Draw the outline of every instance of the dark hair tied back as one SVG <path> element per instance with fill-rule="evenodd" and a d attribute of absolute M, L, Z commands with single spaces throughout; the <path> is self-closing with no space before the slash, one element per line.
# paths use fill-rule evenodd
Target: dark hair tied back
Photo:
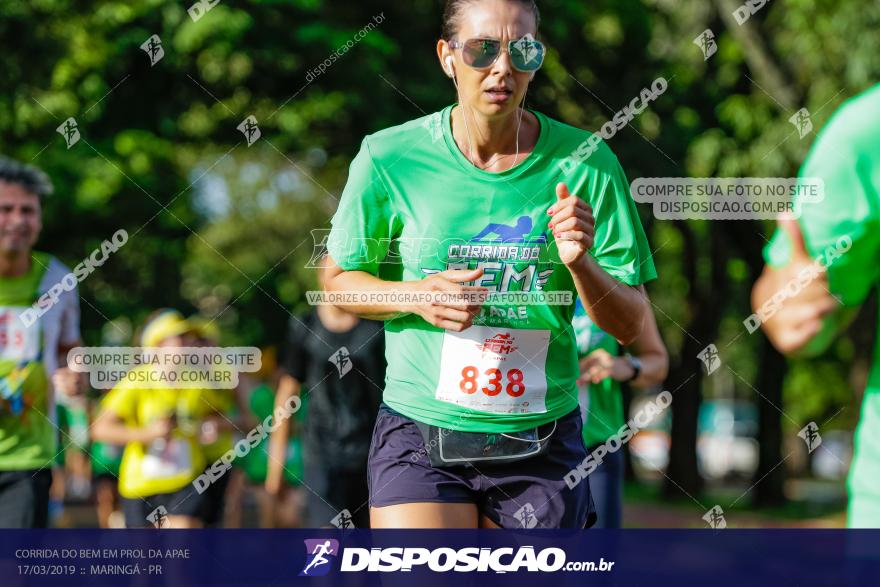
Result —
<path fill-rule="evenodd" d="M 447 0 L 445 6 L 443 15 L 442 38 L 446 40 L 451 40 L 456 36 L 459 26 L 459 18 L 461 13 L 466 6 L 480 0 Z M 540 13 L 537 4 L 534 0 L 509 0 L 519 2 L 527 7 L 534 13 L 536 24 L 536 31 L 540 28 Z"/>

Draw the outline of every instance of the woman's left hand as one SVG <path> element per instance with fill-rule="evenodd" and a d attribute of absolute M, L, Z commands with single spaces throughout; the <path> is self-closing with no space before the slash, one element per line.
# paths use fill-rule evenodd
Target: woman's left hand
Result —
<path fill-rule="evenodd" d="M 579 361 L 581 374 L 578 380 L 578 384 L 599 383 L 609 377 L 617 381 L 627 381 L 632 377 L 634 373 L 632 365 L 623 358 L 614 356 L 603 349 L 597 349 Z"/>
<path fill-rule="evenodd" d="M 557 201 L 546 211 L 552 217 L 548 225 L 552 230 L 562 262 L 570 266 L 580 261 L 586 252 L 592 248 L 595 231 L 595 222 L 592 209 L 584 200 L 570 193 L 566 185 L 561 182 L 556 185 Z"/>

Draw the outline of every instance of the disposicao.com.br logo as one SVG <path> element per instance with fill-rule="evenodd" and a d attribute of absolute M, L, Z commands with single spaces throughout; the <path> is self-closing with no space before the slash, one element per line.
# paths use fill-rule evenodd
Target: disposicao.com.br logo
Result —
<path fill-rule="evenodd" d="M 505 573 L 521 571 L 539 572 L 572 571 L 610 571 L 614 563 L 602 560 L 600 564 L 592 562 L 566 562 L 566 552 L 559 548 L 545 548 L 538 551 L 531 545 L 517 548 L 504 547 L 496 548 L 467 547 L 458 549 L 446 547 L 432 549 L 417 547 L 362 548 L 348 547 L 343 549 L 339 568 L 340 572 L 411 572 L 414 567 L 422 567 L 434 572 L 484 572 Z M 311 576 L 326 575 L 332 566 L 330 557 L 335 558 L 339 553 L 338 542 L 330 539 L 305 540 L 308 557 L 300 576 Z"/>
<path fill-rule="evenodd" d="M 331 557 L 334 558 L 339 554 L 339 544 L 337 540 L 333 539 L 304 539 L 307 555 L 306 564 L 298 576 L 319 576 L 326 575 L 329 571 L 331 567 Z"/>

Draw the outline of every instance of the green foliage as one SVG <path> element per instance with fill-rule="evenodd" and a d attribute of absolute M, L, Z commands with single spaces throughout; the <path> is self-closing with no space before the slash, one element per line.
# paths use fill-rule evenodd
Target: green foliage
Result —
<path fill-rule="evenodd" d="M 120 227 L 132 234 L 130 243 L 82 285 L 85 340 L 99 341 L 108 321 L 118 318 L 136 323 L 157 306 L 176 306 L 217 316 L 228 342 L 268 345 L 279 340 L 290 311 L 304 310 L 303 292 L 314 286 L 314 272 L 304 267 L 312 252 L 309 230 L 326 227 L 345 180 L 347 166 L 365 135 L 439 109 L 455 98 L 434 54 L 442 3 L 424 0 L 403 3 L 284 0 L 222 1 L 195 23 L 186 12 L 187 2 L 38 0 L 0 3 L 0 33 L 6 41 L 0 59 L 0 141 L 3 153 L 36 163 L 51 174 L 58 191 L 46 205 L 42 246 L 73 265 Z M 718 2 L 594 1 L 560 0 L 542 3 L 543 37 L 551 50 L 528 96 L 528 105 L 572 124 L 595 130 L 661 74 L 669 80 L 669 90 L 611 142 L 630 178 L 660 176 L 789 176 L 795 173 L 815 135 L 799 141 L 787 119 L 800 106 L 808 107 L 818 130 L 842 101 L 877 81 L 880 68 L 879 6 L 857 0 L 788 0 L 768 4 L 747 24 L 766 45 L 766 56 L 798 103 L 786 107 L 768 93 L 767 72 L 754 67 L 754 57 L 719 17 Z M 755 260 L 746 258 L 744 244 L 759 248 L 772 226 L 757 226 L 743 240 L 727 238 L 726 290 L 711 291 L 710 239 L 718 223 L 686 222 L 694 242 L 682 238 L 682 227 L 651 220 L 643 209 L 661 280 L 649 287 L 665 340 L 676 358 L 694 318 L 694 300 L 707 295 L 723 312 L 718 342 L 714 341 L 735 371 L 754 381 L 758 336 L 743 330 Z M 846 377 L 850 358 L 837 347 L 822 362 L 797 364 L 786 386 L 786 398 L 795 419 L 815 419 L 853 401 Z M 385 19 L 309 84 L 306 76 L 383 12 Z M 68 150 L 55 128 L 70 115 L 77 119 L 83 140 Z M 235 127 L 250 114 L 256 117 L 264 138 L 249 148 Z M 715 32 L 719 52 L 706 62 L 692 40 L 707 27 Z M 152 68 L 140 45 L 155 33 L 160 36 L 166 56 Z M 755 397 L 746 383 L 733 378 L 736 395 Z M 693 274 L 682 264 L 689 251 L 696 256 Z"/>

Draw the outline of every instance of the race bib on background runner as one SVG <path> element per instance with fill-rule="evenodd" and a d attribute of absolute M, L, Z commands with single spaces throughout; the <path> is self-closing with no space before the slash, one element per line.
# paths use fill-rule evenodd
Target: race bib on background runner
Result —
<path fill-rule="evenodd" d="M 547 382 L 545 368 L 551 331 L 473 326 L 460 333 L 447 331 L 444 335 L 441 358 L 439 382 L 435 392 L 436 399 L 466 407 L 475 410 L 494 413 L 546 413 Z"/>
<path fill-rule="evenodd" d="M 0 308 L 0 360 L 11 360 L 17 363 L 35 361 L 39 359 L 40 353 L 40 320 L 36 321 L 27 328 L 19 317 L 30 307 L 4 306 Z"/>
<path fill-rule="evenodd" d="M 144 456 L 141 465 L 141 469 L 144 479 L 151 480 L 165 479 L 192 473 L 192 459 L 190 443 L 186 440 L 174 439 L 167 441 L 161 439 L 151 442 Z"/>

